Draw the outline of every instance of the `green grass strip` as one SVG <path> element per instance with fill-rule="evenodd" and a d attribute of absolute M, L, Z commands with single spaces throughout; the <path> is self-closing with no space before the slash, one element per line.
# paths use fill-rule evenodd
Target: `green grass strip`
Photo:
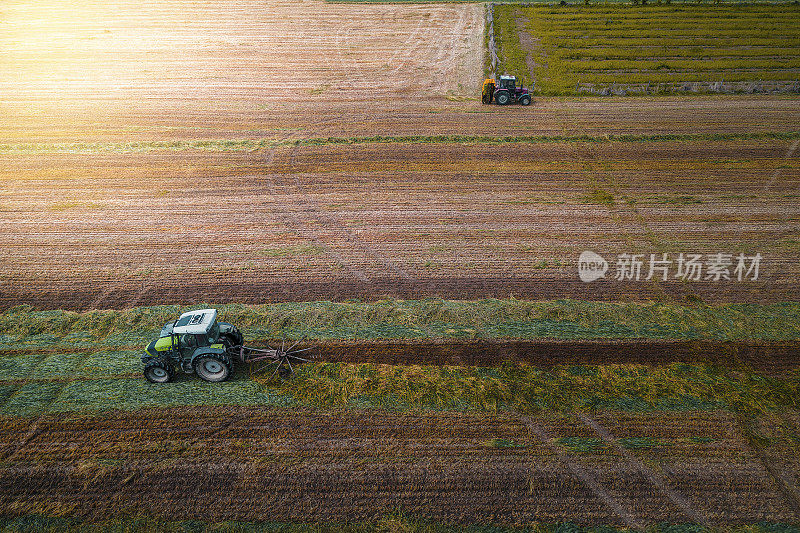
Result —
<path fill-rule="evenodd" d="M 0 352 L 44 349 L 69 351 L 144 345 L 157 335 L 161 327 L 186 311 L 215 306 L 221 319 L 233 323 L 243 330 L 246 339 L 287 338 L 305 338 L 318 340 L 399 339 L 598 339 L 753 340 L 787 341 L 800 339 L 800 303 L 692 305 L 648 302 L 600 302 L 576 300 L 537 301 L 508 299 L 492 299 L 461 301 L 436 299 L 414 300 L 385 299 L 373 302 L 339 302 L 321 301 L 257 305 L 229 304 L 212 306 L 202 303 L 190 306 L 167 305 L 118 310 L 77 312 L 60 310 L 38 311 L 29 306 L 18 306 L 0 313 Z M 45 360 L 26 360 L 25 364 L 52 364 Z"/>
<path fill-rule="evenodd" d="M 130 153 L 160 151 L 182 151 L 186 150 L 238 152 L 290 146 L 352 145 L 390 143 L 423 144 L 494 144 L 517 143 L 531 144 L 550 143 L 601 143 L 622 142 L 633 143 L 762 140 L 766 139 L 783 140 L 792 140 L 800 138 L 800 131 L 763 131 L 759 132 L 668 134 L 611 134 L 595 136 L 589 135 L 532 135 L 524 136 L 447 135 L 372 136 L 356 137 L 327 137 L 287 140 L 259 139 L 163 141 L 150 141 L 119 143 L 34 143 L 0 144 L 0 153 L 22 154 L 57 153 Z"/>
<path fill-rule="evenodd" d="M 121 409 L 129 410 L 162 405 L 244 405 L 453 410 L 536 412 L 542 410 L 583 409 L 663 410 L 680 409 L 728 409 L 747 413 L 800 407 L 800 370 L 770 378 L 741 368 L 735 370 L 700 364 L 676 364 L 656 367 L 629 364 L 557 366 L 546 371 L 527 365 L 507 364 L 492 368 L 441 366 L 399 366 L 368 364 L 320 363 L 301 366 L 293 379 L 281 384 L 251 379 L 241 369 L 234 380 L 217 385 L 190 376 L 168 385 L 151 385 L 141 377 L 140 348 L 156 335 L 161 326 L 187 310 L 209 306 L 200 304 L 188 307 L 174 305 L 88 312 L 38 311 L 24 305 L 0 312 L 0 371 L 6 378 L 0 385 L 0 409 L 9 416 L 33 416 L 40 412 Z M 216 306 L 222 318 L 243 328 L 246 339 L 281 338 L 339 339 L 538 338 L 582 339 L 587 338 L 736 339 L 793 340 L 800 338 L 800 303 L 695 305 L 626 302 L 487 300 L 472 301 L 387 299 L 375 302 L 308 302 L 259 305 L 232 304 Z"/>
<path fill-rule="evenodd" d="M 797 80 L 797 56 L 800 43 L 794 30 L 800 19 L 798 11 L 786 5 L 768 4 L 751 5 L 727 3 L 715 6 L 682 3 L 643 6 L 604 3 L 591 5 L 497 5 L 494 17 L 513 29 L 520 23 L 535 42 L 526 48 L 518 39 L 506 39 L 507 46 L 500 50 L 500 62 L 511 65 L 519 62 L 519 57 L 531 59 L 536 95 L 573 95 L 595 90 L 602 94 L 612 86 L 632 94 L 642 92 L 642 87 L 619 87 L 623 85 L 642 86 L 651 94 L 702 93 L 772 91 L 795 92 L 794 84 Z M 495 34 L 499 38 L 504 26 L 495 24 Z M 652 85 L 676 83 L 674 87 L 652 87 Z M 700 82 L 701 86 L 684 86 L 690 82 Z M 588 83 L 602 87 L 587 87 Z"/>

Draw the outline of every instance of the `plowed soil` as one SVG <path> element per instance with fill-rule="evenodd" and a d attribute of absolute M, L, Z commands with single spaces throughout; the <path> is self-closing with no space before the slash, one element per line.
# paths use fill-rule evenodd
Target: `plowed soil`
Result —
<path fill-rule="evenodd" d="M 497 522 L 556 521 L 566 517 L 577 522 L 640 525 L 662 520 L 686 521 L 689 514 L 702 522 L 725 523 L 797 520 L 797 503 L 789 499 L 745 438 L 734 417 L 721 411 L 649 416 L 622 413 L 534 417 L 344 411 L 331 413 L 286 411 L 227 407 L 157 410 L 130 414 L 76 415 L 0 420 L 0 514 L 35 512 L 106 517 L 135 510 L 170 518 L 348 521 L 376 518 L 386 509 L 401 508 L 415 514 L 451 522 Z M 797 473 L 795 455 L 770 455 L 770 469 Z"/>

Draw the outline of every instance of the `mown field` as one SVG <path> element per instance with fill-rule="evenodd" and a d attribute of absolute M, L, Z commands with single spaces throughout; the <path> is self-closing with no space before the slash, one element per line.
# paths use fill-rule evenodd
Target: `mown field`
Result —
<path fill-rule="evenodd" d="M 649 410 L 668 405 L 734 407 L 759 412 L 760 401 L 774 409 L 793 406 L 792 389 L 797 387 L 796 360 L 755 361 L 732 358 L 724 362 L 745 373 L 729 373 L 725 368 L 707 364 L 714 357 L 706 352 L 678 355 L 662 347 L 661 355 L 637 365 L 626 357 L 586 365 L 553 358 L 550 371 L 523 363 L 513 351 L 488 362 L 493 369 L 460 367 L 451 360 L 419 359 L 439 366 L 394 367 L 378 363 L 381 357 L 348 357 L 346 344 L 329 355 L 324 346 L 342 341 L 415 340 L 421 352 L 429 344 L 445 340 L 473 342 L 477 340 L 500 343 L 509 338 L 580 340 L 585 339 L 675 339 L 799 341 L 798 305 L 691 307 L 650 304 L 609 304 L 564 301 L 550 302 L 489 301 L 467 302 L 427 300 L 423 301 L 386 301 L 373 304 L 317 302 L 254 307 L 237 305 L 219 307 L 221 316 L 242 328 L 249 343 L 264 345 L 282 339 L 305 339 L 304 344 L 314 347 L 315 364 L 300 369 L 297 377 L 286 385 L 246 379 L 248 368 L 241 367 L 240 380 L 212 386 L 195 379 L 183 379 L 171 386 L 153 387 L 142 379 L 139 353 L 167 321 L 184 310 L 174 306 L 82 313 L 15 308 L 0 315 L 0 371 L 3 377 L 0 393 L 6 415 L 29 416 L 37 413 L 118 408 L 133 410 L 150 405 L 227 404 L 303 405 L 330 408 L 358 405 L 430 408 L 513 409 L 524 412 L 546 409 L 584 408 L 595 404 Z"/>
<path fill-rule="evenodd" d="M 800 92 L 800 41 L 796 29 L 800 21 L 800 8 L 790 3 L 707 5 L 681 3 L 670 5 L 625 5 L 621 4 L 552 6 L 500 4 L 494 8 L 494 27 L 500 61 L 499 70 L 536 80 L 536 91 L 544 95 L 583 94 L 623 94 L 773 92 Z"/>
<path fill-rule="evenodd" d="M 268 527 L 254 523 L 274 517 L 276 530 L 303 531 L 302 522 L 332 522 L 368 530 L 447 531 L 433 522 L 506 525 L 554 524 L 564 520 L 629 527 L 653 526 L 665 517 L 697 524 L 778 523 L 796 521 L 799 374 L 796 362 L 767 373 L 741 362 L 724 367 L 668 354 L 659 364 L 556 364 L 546 369 L 505 359 L 489 367 L 400 365 L 319 360 L 301 366 L 289 381 L 271 381 L 241 364 L 230 381 L 214 385 L 186 375 L 167 385 L 151 385 L 141 376 L 140 348 L 182 307 L 163 306 L 117 311 L 64 312 L 17 307 L 0 314 L 0 400 L 2 404 L 0 451 L 0 511 L 9 529 L 124 526 L 135 530 L 181 528 L 188 519 L 196 527 L 236 530 Z M 483 339 L 494 341 L 506 336 L 581 338 L 608 337 L 798 340 L 797 304 L 693 306 L 577 302 L 389 300 L 372 304 L 320 302 L 259 306 L 221 305 L 221 318 L 237 323 L 256 344 L 287 336 L 320 346 L 339 339 Z"/>
<path fill-rule="evenodd" d="M 485 297 L 570 298 L 617 300 L 778 302 L 797 297 L 797 188 L 800 169 L 792 156 L 799 134 L 773 129 L 761 132 L 641 135 L 315 138 L 270 146 L 270 140 L 143 143 L 9 144 L 0 156 L 3 204 L 0 258 L 6 267 L 0 274 L 0 307 L 26 303 L 45 308 L 90 309 L 202 301 L 250 303 L 355 298 Z M 706 263 L 719 253 L 728 254 L 727 279 L 680 279 L 676 265 L 680 254 L 700 254 Z M 586 284 L 577 277 L 577 259 L 584 250 L 594 250 L 611 263 L 606 279 Z M 645 261 L 638 279 L 619 279 L 614 259 L 623 254 L 637 254 Z M 737 254 L 762 257 L 757 279 L 735 273 Z M 647 260 L 652 256 L 672 260 L 667 276 L 648 276 Z M 775 117 L 781 126 L 791 115 Z"/>
<path fill-rule="evenodd" d="M 0 310 L 0 531 L 559 531 L 795 531 L 800 519 L 798 324 L 798 129 L 800 108 L 788 95 L 537 99 L 530 108 L 483 106 L 476 99 L 482 77 L 483 5 L 348 5 L 314 1 L 87 2 L 11 0 L 0 9 Z M 183 374 L 166 386 L 149 385 L 141 375 L 140 351 L 162 325 L 184 310 L 212 305 L 256 343 L 305 338 L 316 358 L 287 381 L 271 381 L 240 364 L 230 381 L 213 385 Z M 612 257 L 625 254 L 762 254 L 761 275 L 757 280 L 614 280 Z M 611 278 L 585 284 L 577 276 L 577 256 L 588 248 L 612 258 Z M 738 59 L 781 57 L 796 46 L 791 35 L 785 45 L 755 42 Z M 768 29 L 768 7 L 758 29 L 766 40 L 792 28 L 781 14 Z M 708 43 L 712 52 L 744 50 L 745 30 L 738 27 L 729 44 Z M 723 25 L 751 24 L 751 18 L 733 23 L 723 7 L 702 6 Z M 579 32 L 554 15 L 550 21 L 573 38 Z M 641 33 L 645 21 L 624 19 L 624 25 Z M 651 17 L 666 27 L 663 5 Z M 676 40 L 689 19 L 665 38 Z"/>
<path fill-rule="evenodd" d="M 0 402 L 0 512 L 9 528 L 126 527 L 136 530 L 191 527 L 231 530 L 304 531 L 303 522 L 343 524 L 356 530 L 445 531 L 459 523 L 552 530 L 563 521 L 659 531 L 665 519 L 695 526 L 757 524 L 768 532 L 797 521 L 800 372 L 795 362 L 768 374 L 742 362 L 722 366 L 665 355 L 662 362 L 647 364 L 558 364 L 544 368 L 507 359 L 489 367 L 446 365 L 394 365 L 317 360 L 299 367 L 292 379 L 273 381 L 241 365 L 230 381 L 214 385 L 186 375 L 167 385 L 150 385 L 141 375 L 140 349 L 181 307 L 165 306 L 116 311 L 66 312 L 14 308 L 0 315 Z M 425 300 L 366 303 L 315 302 L 264 306 L 222 305 L 221 317 L 241 325 L 248 339 L 310 336 L 305 344 L 322 346 L 336 339 L 448 338 L 479 337 L 495 341 L 504 334 L 567 338 L 615 337 L 798 340 L 797 304 L 695 306 L 497 300 L 470 302 Z M 259 526 L 266 517 L 281 522 Z"/>

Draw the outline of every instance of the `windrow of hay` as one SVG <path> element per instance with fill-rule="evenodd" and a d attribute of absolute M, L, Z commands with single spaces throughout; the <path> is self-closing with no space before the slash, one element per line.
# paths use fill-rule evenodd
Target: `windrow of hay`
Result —
<path fill-rule="evenodd" d="M 324 301 L 259 305 L 228 304 L 212 306 L 219 310 L 221 319 L 235 324 L 243 330 L 246 338 L 370 339 L 503 338 L 535 339 L 540 338 L 572 339 L 615 338 L 746 340 L 800 340 L 800 304 L 791 302 L 763 305 L 754 304 L 684 305 L 662 303 L 604 302 L 573 300 L 538 301 L 490 299 L 471 301 L 433 299 L 419 300 L 386 299 L 373 302 L 336 302 Z M 100 339 L 104 346 L 126 346 L 147 341 L 165 324 L 185 311 L 210 306 L 198 304 L 191 306 L 166 305 L 117 310 L 97 310 L 80 313 L 60 310 L 38 311 L 28 306 L 18 306 L 0 313 L 0 345 L 10 348 L 56 345 L 95 346 Z"/>
<path fill-rule="evenodd" d="M 466 134 L 385 136 L 381 135 L 357 137 L 322 137 L 299 139 L 220 139 L 198 140 L 76 143 L 32 143 L 0 144 L 0 153 L 23 154 L 62 154 L 133 153 L 160 151 L 185 151 L 189 150 L 204 151 L 235 152 L 260 150 L 281 147 L 402 143 L 411 144 L 476 144 L 539 143 L 598 143 L 621 142 L 717 141 L 774 139 L 800 139 L 800 131 L 761 131 L 755 132 L 664 134 L 557 135 L 470 135 Z"/>
<path fill-rule="evenodd" d="M 440 366 L 399 366 L 363 364 L 322 363 L 300 367 L 294 378 L 280 386 L 280 393 L 293 397 L 299 404 L 326 408 L 345 407 L 376 407 L 394 409 L 472 410 L 490 412 L 508 410 L 525 413 L 601 409 L 642 411 L 712 409 L 728 409 L 743 413 L 759 413 L 787 408 L 800 408 L 800 372 L 795 371 L 783 377 L 768 377 L 753 373 L 706 365 L 674 364 L 662 367 L 638 365 L 597 365 L 559 366 L 546 371 L 531 366 L 508 364 L 495 368 Z M 266 381 L 261 381 L 267 387 L 275 386 Z"/>

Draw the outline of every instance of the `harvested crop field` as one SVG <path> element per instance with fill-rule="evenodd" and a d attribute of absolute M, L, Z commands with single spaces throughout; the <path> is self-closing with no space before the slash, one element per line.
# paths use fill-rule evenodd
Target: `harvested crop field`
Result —
<path fill-rule="evenodd" d="M 0 260 L 3 264 L 0 306 L 28 303 L 45 308 L 125 308 L 142 305 L 199 301 L 251 303 L 329 299 L 436 296 L 450 298 L 494 297 L 608 299 L 636 299 L 771 302 L 798 297 L 796 226 L 800 212 L 796 202 L 800 170 L 792 153 L 800 136 L 765 133 L 761 136 L 648 138 L 613 140 L 576 138 L 468 141 L 329 142 L 248 149 L 201 147 L 193 149 L 88 147 L 69 154 L 36 147 L 0 155 L 3 203 Z M 729 254 L 728 279 L 677 279 L 678 254 L 702 254 L 706 262 L 718 253 Z M 608 278 L 587 285 L 577 277 L 577 258 L 583 250 L 593 250 L 610 260 Z M 615 279 L 614 258 L 624 252 L 645 259 L 639 279 Z M 735 273 L 737 254 L 763 257 L 758 278 Z M 666 253 L 673 264 L 667 280 L 659 273 L 648 281 L 647 259 Z"/>
<path fill-rule="evenodd" d="M 440 521 L 514 524 L 540 520 L 553 522 L 569 517 L 577 522 L 639 527 L 669 517 L 676 522 L 727 524 L 797 520 L 797 505 L 773 476 L 775 472 L 797 472 L 796 456 L 786 441 L 787 418 L 762 421 L 763 428 L 775 441 L 769 456 L 753 448 L 741 423 L 731 414 L 719 411 L 649 415 L 606 413 L 535 416 L 338 411 L 329 412 L 224 407 L 220 408 L 149 410 L 136 413 L 107 413 L 101 417 L 82 415 L 48 415 L 31 419 L 1 419 L 0 512 L 99 517 L 137 510 L 158 517 L 222 520 L 252 520 L 267 516 L 319 521 L 371 520 L 381 516 L 381 509 L 399 508 Z"/>
<path fill-rule="evenodd" d="M 484 67 L 484 5 L 331 4 L 314 0 L 85 2 L 14 0 L 3 4 L 0 20 L 0 461 L 0 529 L 73 529 L 73 519 L 117 531 L 138 520 L 179 521 L 171 527 L 132 525 L 129 530 L 210 530 L 323 531 L 368 524 L 357 531 L 496 531 L 559 522 L 627 528 L 688 523 L 769 531 L 800 521 L 798 448 L 800 297 L 798 261 L 800 105 L 788 94 L 569 98 L 537 97 L 530 107 L 481 106 L 477 98 Z M 273 379 L 240 363 L 229 381 L 213 384 L 185 374 L 158 386 L 142 378 L 141 348 L 182 311 L 210 306 L 243 330 L 248 345 L 295 338 L 315 347 L 313 362 L 298 366 L 291 380 Z M 580 281 L 577 257 L 589 249 L 609 260 L 606 280 Z M 617 276 L 621 253 L 643 258 L 641 273 Z M 648 263 L 669 256 L 669 276 L 648 275 Z M 690 277 L 684 258 L 702 257 Z"/>
<path fill-rule="evenodd" d="M 383 98 L 400 95 L 462 93 L 480 80 L 480 55 L 475 54 L 482 42 L 483 8 L 479 5 L 400 6 L 396 5 L 343 6 L 319 1 L 245 0 L 166 2 L 147 1 L 85 2 L 77 10 L 73 3 L 61 0 L 36 1 L 14 0 L 4 3 L 3 18 L 5 23 L 0 31 L 0 66 L 5 74 L 0 80 L 0 97 L 58 100 L 73 97 L 95 99 L 136 99 L 139 106 L 148 106 L 148 99 L 190 99 L 214 97 L 257 98 L 316 101 L 334 97 L 358 100 L 368 94 Z M 440 46 L 443 38 L 449 46 Z"/>
<path fill-rule="evenodd" d="M 6 7 L 7 23 L 0 34 L 6 78 L 0 85 L 0 238 L 0 308 L 23 304 L 62 309 L 119 308 L 176 302 L 261 302 L 384 297 L 502 297 L 775 302 L 796 297 L 797 149 L 800 109 L 794 97 L 538 100 L 529 109 L 481 106 L 475 98 L 482 71 L 483 7 L 475 5 L 350 5 L 321 3 L 155 3 L 90 4 L 78 15 L 67 4 L 16 1 Z M 666 252 L 676 268 L 679 254 L 730 255 L 727 273 L 736 279 L 683 281 L 673 275 L 666 281 L 615 281 L 614 258 L 622 253 L 661 258 Z M 578 255 L 591 248 L 612 263 L 608 279 L 585 285 L 576 275 Z M 763 257 L 758 278 L 740 281 L 734 271 L 738 254 Z M 300 24 L 310 11 L 315 13 L 314 24 Z"/>

